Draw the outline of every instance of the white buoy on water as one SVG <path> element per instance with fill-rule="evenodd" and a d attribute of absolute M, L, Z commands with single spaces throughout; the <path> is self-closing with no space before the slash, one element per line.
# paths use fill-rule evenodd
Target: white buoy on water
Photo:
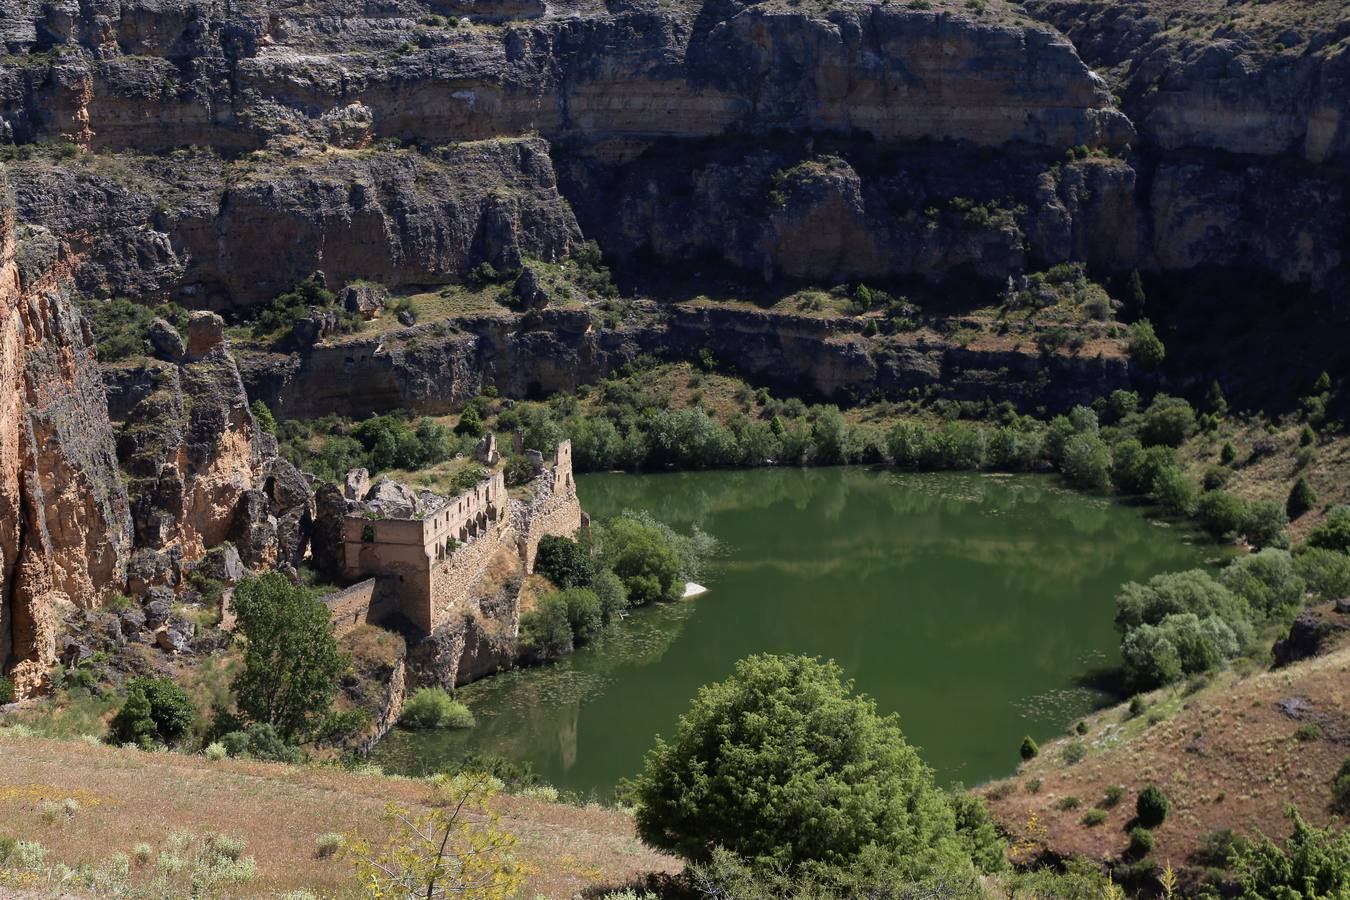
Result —
<path fill-rule="evenodd" d="M 708 588 L 693 582 L 686 582 L 682 597 L 685 599 L 693 598 L 708 592 Z"/>

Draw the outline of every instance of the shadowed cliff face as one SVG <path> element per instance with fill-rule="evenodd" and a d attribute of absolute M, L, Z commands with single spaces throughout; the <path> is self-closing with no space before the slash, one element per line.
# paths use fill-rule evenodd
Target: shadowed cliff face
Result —
<path fill-rule="evenodd" d="M 40 687 L 56 657 L 55 641 L 61 611 L 71 604 L 89 608 L 122 586 L 131 540 L 127 498 L 116 464 L 105 399 L 88 334 L 68 294 L 67 261 L 49 234 L 17 236 L 8 184 L 0 171 L 0 665 L 7 666 L 20 694 Z"/>

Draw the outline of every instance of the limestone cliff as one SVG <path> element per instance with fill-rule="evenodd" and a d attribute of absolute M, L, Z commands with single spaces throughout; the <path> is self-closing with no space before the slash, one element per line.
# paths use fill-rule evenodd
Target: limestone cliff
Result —
<path fill-rule="evenodd" d="M 736 132 L 809 129 L 864 133 L 881 140 L 954 139 L 990 146 L 1019 142 L 1061 149 L 1076 145 L 1121 146 L 1132 129 L 1067 41 L 1004 3 L 986 17 L 952 3 L 925 10 L 865 3 L 827 10 L 722 1 L 705 4 L 539 4 L 538 15 L 492 26 L 419 23 L 437 4 L 391 3 L 379 8 L 263 3 L 234 7 L 191 0 L 129 2 L 80 13 L 65 5 L 8 0 L 0 7 L 10 48 L 54 53 L 50 60 L 32 55 L 0 82 L 0 116 L 20 140 L 63 138 L 96 147 L 158 150 L 191 144 L 250 150 L 278 138 L 301 137 L 350 146 L 389 136 L 439 143 L 539 132 L 551 139 L 642 140 L 660 136 L 705 137 Z"/>
<path fill-rule="evenodd" d="M 127 498 L 117 467 L 104 396 L 89 336 L 67 290 L 70 260 L 49 233 L 16 230 L 8 185 L 0 171 L 0 666 L 7 668 L 21 694 L 40 689 L 56 656 L 56 638 L 63 607 L 73 604 L 88 608 L 122 587 L 131 541 Z"/>
<path fill-rule="evenodd" d="M 523 257 L 558 260 L 581 238 L 575 218 L 557 190 L 547 145 L 536 137 L 442 148 L 433 153 L 336 151 L 285 159 L 266 156 L 234 163 L 202 151 L 169 156 L 34 160 L 15 165 L 22 178 L 16 190 L 21 219 L 45 224 L 83 251 L 75 273 L 81 288 L 92 295 L 170 296 L 198 310 L 267 301 L 319 269 L 335 288 L 358 278 L 396 285 L 448 283 L 483 261 L 504 269 L 519 265 Z"/>

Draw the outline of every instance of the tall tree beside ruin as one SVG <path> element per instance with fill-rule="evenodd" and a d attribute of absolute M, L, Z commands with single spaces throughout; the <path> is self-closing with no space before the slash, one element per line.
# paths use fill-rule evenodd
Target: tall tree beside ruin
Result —
<path fill-rule="evenodd" d="M 241 582 L 236 589 L 233 603 L 237 616 L 237 631 L 245 640 L 244 669 L 231 684 L 240 713 L 254 721 L 271 725 L 288 743 L 306 739 L 327 716 L 338 687 L 338 680 L 348 664 L 348 658 L 338 650 L 328 608 L 305 588 L 290 583 L 281 573 L 272 572 Z"/>

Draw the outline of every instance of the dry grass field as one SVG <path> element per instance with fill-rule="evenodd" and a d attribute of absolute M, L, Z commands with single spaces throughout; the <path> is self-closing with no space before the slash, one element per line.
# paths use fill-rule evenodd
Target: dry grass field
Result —
<path fill-rule="evenodd" d="M 1151 782 L 1160 786 L 1171 803 L 1166 822 L 1155 831 L 1154 861 L 1179 867 L 1196 862 L 1193 855 L 1207 834 L 1226 828 L 1245 835 L 1259 830 L 1280 841 L 1290 833 L 1284 810 L 1292 803 L 1311 821 L 1323 826 L 1332 819 L 1330 782 L 1350 750 L 1350 647 L 1344 644 L 1326 654 L 1288 667 L 1254 674 L 1224 673 L 1204 689 L 1188 695 L 1182 687 L 1165 688 L 1147 697 L 1149 709 L 1134 717 L 1125 705 L 1101 712 L 1086 721 L 1087 730 L 1042 746 L 1040 756 L 1022 766 L 1014 777 L 983 787 L 995 817 L 1018 838 L 1035 842 L 1059 854 L 1074 854 L 1100 860 L 1119 859 L 1126 850 L 1137 791 Z M 1105 808 L 1103 824 L 1087 825 L 1083 817 L 1093 808 Z M 1113 806 L 1105 798 L 1112 785 L 1125 789 Z M 1080 762 L 1067 761 L 1086 751 Z"/>
<path fill-rule="evenodd" d="M 354 774 L 335 768 L 293 766 L 111 748 L 84 743 L 0 735 L 0 834 L 39 842 L 49 850 L 49 862 L 98 865 L 118 851 L 131 855 L 134 881 L 138 865 L 132 848 L 143 842 L 159 853 L 174 832 L 221 833 L 247 842 L 243 853 L 256 859 L 257 877 L 229 891 L 229 896 L 275 896 L 301 888 L 321 897 L 355 896 L 352 865 L 339 854 L 324 856 L 318 850 L 320 836 L 331 831 L 382 837 L 381 813 L 390 800 L 417 810 L 431 793 L 424 783 L 413 780 Z M 503 828 L 518 837 L 517 855 L 531 870 L 526 896 L 560 897 L 589 896 L 650 872 L 676 872 L 680 864 L 639 844 L 630 817 L 616 810 L 576 807 L 518 796 L 499 796 L 493 800 Z M 65 800 L 75 800 L 76 812 L 66 815 Z M 143 867 L 148 879 L 153 859 Z"/>

